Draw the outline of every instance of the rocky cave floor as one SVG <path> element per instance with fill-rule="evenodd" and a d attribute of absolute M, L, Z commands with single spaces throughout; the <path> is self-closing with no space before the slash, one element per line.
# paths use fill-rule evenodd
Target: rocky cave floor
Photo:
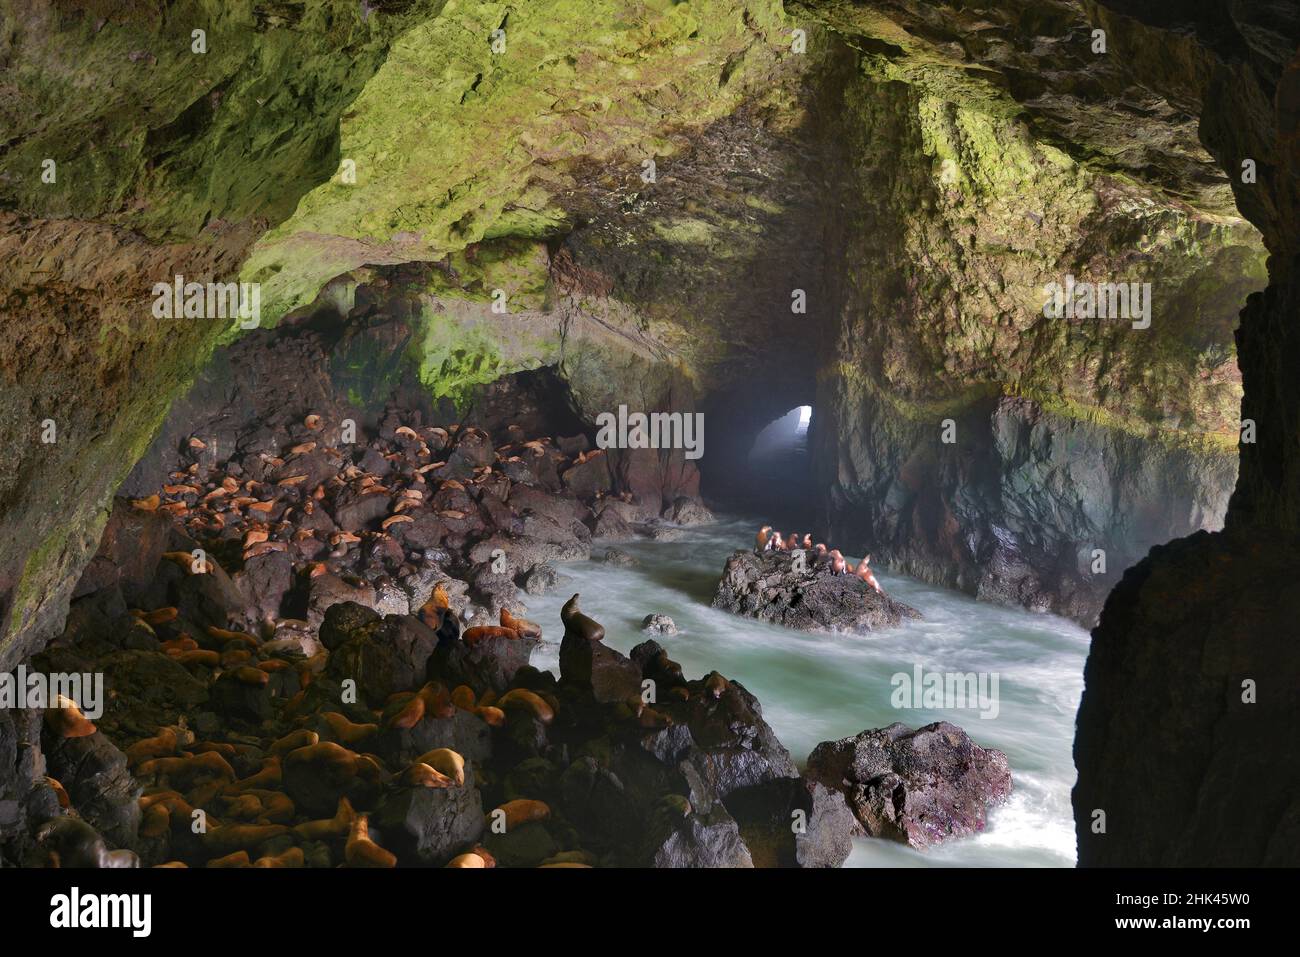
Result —
<path fill-rule="evenodd" d="M 373 435 L 350 436 L 351 422 L 281 412 L 237 432 L 227 458 L 195 435 L 180 441 L 157 493 L 117 500 L 97 554 L 79 582 L 64 633 L 28 666 L 32 672 L 105 675 L 104 713 L 91 721 L 68 702 L 0 728 L 25 775 L 17 820 L 7 822 L 0 857 L 28 866 L 840 866 L 858 834 L 924 846 L 982 830 L 987 808 L 1011 792 L 1007 759 L 945 722 L 914 731 L 898 724 L 818 746 L 801 773 L 744 686 L 715 672 L 689 681 L 657 640 L 648 639 L 626 656 L 602 643 L 603 629 L 572 602 L 561 623 L 526 621 L 523 597 L 557 588 L 556 562 L 590 558 L 593 543 L 679 535 L 680 526 L 712 520 L 698 497 L 680 496 L 662 512 L 617 489 L 586 437 L 551 438 L 425 421 L 423 412 L 388 407 Z M 729 561 L 715 605 L 799 627 L 880 627 L 917 613 L 819 565 L 796 573 L 786 557 L 739 552 Z M 543 631 L 563 626 L 559 678 L 528 664 Z M 589 594 L 582 604 L 598 617 L 602 596 Z"/>

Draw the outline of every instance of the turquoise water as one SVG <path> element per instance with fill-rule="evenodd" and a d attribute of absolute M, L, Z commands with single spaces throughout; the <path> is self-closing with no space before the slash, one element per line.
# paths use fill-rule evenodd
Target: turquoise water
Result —
<path fill-rule="evenodd" d="M 715 670 L 743 684 L 760 700 L 765 718 L 800 765 L 817 743 L 900 721 L 914 728 L 943 718 L 964 728 L 979 745 L 1001 749 L 1009 756 L 1014 788 L 1011 800 L 991 813 L 985 834 L 922 852 L 885 840 L 859 839 L 846 866 L 1074 866 L 1075 844 L 1069 796 L 1075 777 L 1070 749 L 1089 637 L 1085 630 L 1063 618 L 977 602 L 961 594 L 876 570 L 883 588 L 922 612 L 924 620 L 870 635 L 805 634 L 717 611 L 708 606 L 727 556 L 736 548 L 751 546 L 758 521 L 732 520 L 688 530 L 679 542 L 640 541 L 617 546 L 640 560 L 638 568 L 610 567 L 599 560 L 561 565 L 562 585 L 550 595 L 528 598 L 529 617 L 543 625 L 545 642 L 534 652 L 533 665 L 558 673 L 559 609 L 572 593 L 581 592 L 581 609 L 605 625 L 608 644 L 625 653 L 646 638 L 639 625 L 646 614 L 663 613 L 673 617 L 680 634 L 656 638 L 691 679 Z M 925 672 L 982 672 L 999 675 L 997 717 L 981 718 L 979 709 L 893 708 L 891 676 L 911 673 L 918 663 Z"/>

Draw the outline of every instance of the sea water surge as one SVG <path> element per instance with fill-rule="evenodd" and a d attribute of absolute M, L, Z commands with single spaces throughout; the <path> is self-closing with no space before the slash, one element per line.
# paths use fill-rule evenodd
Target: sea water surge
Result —
<path fill-rule="evenodd" d="M 1007 753 L 1015 787 L 1010 801 L 992 811 L 985 834 L 922 852 L 885 840 L 859 839 L 846 866 L 1074 866 L 1076 853 L 1069 794 L 1076 777 L 1070 751 L 1089 637 L 1086 631 L 1064 618 L 982 603 L 961 594 L 877 570 L 883 588 L 925 615 L 923 620 L 869 635 L 802 633 L 714 610 L 709 603 L 728 554 L 751 544 L 758 521 L 729 517 L 714 525 L 687 529 L 676 542 L 641 541 L 617 546 L 639 560 L 634 568 L 605 564 L 599 545 L 592 561 L 562 565 L 560 587 L 546 596 L 529 598 L 529 617 L 544 625 L 546 640 L 533 655 L 533 665 L 558 673 L 559 607 L 574 591 L 582 594 L 582 609 L 606 626 L 606 643 L 625 653 L 648 637 L 639 630 L 644 616 L 657 612 L 674 618 L 679 635 L 655 636 L 692 679 L 715 669 L 741 683 L 760 700 L 765 717 L 800 766 L 817 743 L 900 721 L 914 728 L 941 719 L 962 726 L 978 744 Z M 913 675 L 918 664 L 924 672 L 972 672 L 998 675 L 997 716 L 983 718 L 977 705 L 960 709 L 894 708 L 891 701 L 893 675 Z"/>

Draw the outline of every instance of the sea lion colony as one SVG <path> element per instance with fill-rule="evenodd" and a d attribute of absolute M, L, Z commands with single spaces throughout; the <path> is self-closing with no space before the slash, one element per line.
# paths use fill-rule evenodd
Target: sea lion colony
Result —
<path fill-rule="evenodd" d="M 756 535 L 756 551 L 760 553 L 769 552 L 782 552 L 793 553 L 801 550 L 810 554 L 815 566 L 827 566 L 832 575 L 854 575 L 872 587 L 877 594 L 884 595 L 883 591 L 869 566 L 870 555 L 866 555 L 856 566 L 846 560 L 839 549 L 829 549 L 821 542 L 814 544 L 810 532 L 800 536 L 795 532 L 783 537 L 781 532 L 764 525 Z"/>
<path fill-rule="evenodd" d="M 627 503 L 604 486 L 582 500 L 563 479 L 601 453 L 524 436 L 495 449 L 480 430 L 409 425 L 390 413 L 374 440 L 351 449 L 338 441 L 339 427 L 311 414 L 291 429 L 281 449 L 244 450 L 221 462 L 197 436 L 184 444 L 180 461 L 158 493 L 119 504 L 63 634 L 39 661 L 46 670 L 103 670 L 109 687 L 107 712 L 93 723 L 66 698 L 45 713 L 39 734 L 47 766 L 33 806 L 40 821 L 23 862 L 44 866 L 389 867 L 401 864 L 465 867 L 749 863 L 761 844 L 746 845 L 721 802 L 732 789 L 798 775 L 749 693 L 715 672 L 692 682 L 654 641 L 646 641 L 629 658 L 603 645 L 604 628 L 570 600 L 562 613 L 561 679 L 527 666 L 543 628 L 523 617 L 515 589 L 549 560 L 587 553 L 595 516 Z"/>

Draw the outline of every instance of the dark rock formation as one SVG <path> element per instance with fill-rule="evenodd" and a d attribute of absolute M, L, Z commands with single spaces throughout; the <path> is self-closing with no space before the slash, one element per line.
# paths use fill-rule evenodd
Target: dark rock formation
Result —
<path fill-rule="evenodd" d="M 807 778 L 843 794 L 863 830 L 870 836 L 887 838 L 921 848 L 984 830 L 987 809 L 1007 799 L 1013 784 L 1004 753 L 978 747 L 962 729 L 944 721 L 913 730 L 898 722 L 883 729 L 865 731 L 853 737 L 819 744 L 809 756 Z"/>
<path fill-rule="evenodd" d="M 857 576 L 832 574 L 828 563 L 815 563 L 809 558 L 802 570 L 797 570 L 792 555 L 774 552 L 760 554 L 750 550 L 738 550 L 728 559 L 712 602 L 715 608 L 797 629 L 842 631 L 871 630 L 899 625 L 905 619 L 920 617 L 920 613 L 901 602 L 875 591 Z"/>
<path fill-rule="evenodd" d="M 1280 638 L 1300 613 L 1300 591 L 1295 576 L 1300 546 L 1294 535 L 1253 530 L 1249 533 L 1200 534 L 1154 549 L 1150 557 L 1128 572 L 1107 603 L 1088 658 L 1074 754 L 1080 778 L 1072 794 L 1080 863 L 1087 866 L 1145 865 L 1179 867 L 1295 866 L 1300 845 L 1300 764 L 1292 759 L 1291 731 L 1300 725 L 1300 664 L 1291 642 Z"/>

